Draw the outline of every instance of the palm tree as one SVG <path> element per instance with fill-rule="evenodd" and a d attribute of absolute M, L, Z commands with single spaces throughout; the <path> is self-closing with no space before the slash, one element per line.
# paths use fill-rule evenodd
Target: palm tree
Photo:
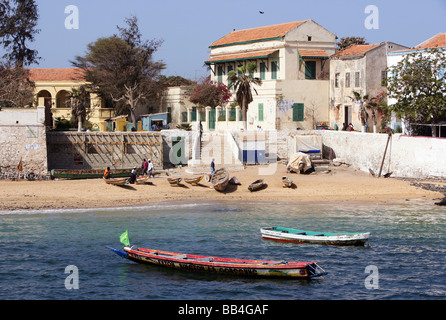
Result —
<path fill-rule="evenodd" d="M 82 84 L 78 89 L 74 88 L 71 91 L 68 96 L 69 100 L 67 103 L 71 108 L 71 112 L 73 117 L 78 120 L 78 132 L 81 132 L 82 128 L 82 122 L 86 120 L 90 112 L 90 94 L 86 86 Z"/>
<path fill-rule="evenodd" d="M 249 104 L 253 101 L 253 95 L 252 97 L 251 87 L 257 95 L 257 92 L 253 85 L 262 85 L 262 79 L 252 76 L 257 67 L 256 63 L 251 62 L 244 66 L 237 67 L 237 71 L 231 70 L 228 74 L 229 87 L 234 89 L 236 92 L 236 99 L 237 103 L 241 106 L 244 123 L 244 128 L 246 132 L 247 126 L 247 112 Z"/>

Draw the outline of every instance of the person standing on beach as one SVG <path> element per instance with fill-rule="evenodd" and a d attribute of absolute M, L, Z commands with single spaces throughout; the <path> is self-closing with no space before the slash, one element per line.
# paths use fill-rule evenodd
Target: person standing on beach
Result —
<path fill-rule="evenodd" d="M 147 174 L 148 169 L 148 165 L 149 165 L 146 159 L 144 159 L 142 165 L 142 174 L 145 175 Z"/>
<path fill-rule="evenodd" d="M 211 175 L 214 175 L 215 171 L 215 166 L 214 159 L 212 159 L 211 164 Z"/>
<path fill-rule="evenodd" d="M 111 177 L 110 167 L 106 167 L 108 168 L 104 171 L 104 176 L 102 176 L 106 179 L 110 179 Z"/>
<path fill-rule="evenodd" d="M 149 159 L 148 162 L 148 171 L 149 179 L 151 176 L 154 177 L 153 170 L 154 166 L 153 168 L 153 162 L 152 164 L 151 159 Z"/>

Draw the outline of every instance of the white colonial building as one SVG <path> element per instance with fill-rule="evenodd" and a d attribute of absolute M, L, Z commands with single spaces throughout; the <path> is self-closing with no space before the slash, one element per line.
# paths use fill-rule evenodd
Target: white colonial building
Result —
<path fill-rule="evenodd" d="M 335 53 L 335 35 L 312 20 L 305 20 L 230 32 L 210 45 L 210 58 L 205 62 L 211 70 L 211 80 L 222 83 L 227 83 L 228 73 L 240 66 L 252 62 L 257 63 L 257 69 L 254 75 L 262 80 L 263 84 L 255 87 L 258 94 L 253 92 L 253 101 L 249 106 L 247 113 L 247 130 L 254 130 L 260 127 L 265 130 L 298 129 L 313 129 L 317 123 L 328 123 L 329 117 L 329 57 Z M 205 112 L 205 129 L 215 130 L 238 129 L 243 127 L 241 116 L 240 107 L 233 107 L 229 105 L 217 107 L 215 111 L 208 107 Z"/>

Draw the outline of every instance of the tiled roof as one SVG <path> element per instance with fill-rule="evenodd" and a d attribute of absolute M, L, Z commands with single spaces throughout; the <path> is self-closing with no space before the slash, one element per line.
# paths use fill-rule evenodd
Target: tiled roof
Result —
<path fill-rule="evenodd" d="M 225 55 L 216 56 L 211 58 L 204 62 L 207 64 L 209 64 L 221 62 L 226 62 L 237 61 L 253 59 L 260 58 L 266 58 L 277 52 L 279 50 L 268 50 L 264 51 L 259 51 L 242 53 Z"/>
<path fill-rule="evenodd" d="M 439 47 L 446 47 L 446 33 L 440 33 L 416 46 L 415 49 L 425 49 Z"/>
<path fill-rule="evenodd" d="M 29 79 L 32 81 L 85 81 L 84 77 L 83 77 L 81 69 L 73 68 L 51 68 L 47 69 L 35 68 L 33 69 L 29 69 L 30 73 Z"/>
<path fill-rule="evenodd" d="M 373 45 L 352 45 L 345 49 L 334 54 L 333 57 L 352 56 L 359 55 L 363 55 L 367 52 L 381 45 L 382 44 L 375 44 Z"/>
<path fill-rule="evenodd" d="M 261 27 L 242 30 L 234 31 L 211 44 L 210 47 L 215 47 L 247 42 L 263 40 L 269 39 L 280 38 L 284 37 L 286 33 L 305 22 L 309 20 L 302 21 L 298 21 Z"/>
<path fill-rule="evenodd" d="M 326 51 L 325 50 L 313 49 L 300 49 L 297 51 L 299 51 L 302 57 L 315 57 L 328 58 L 328 55 Z"/>

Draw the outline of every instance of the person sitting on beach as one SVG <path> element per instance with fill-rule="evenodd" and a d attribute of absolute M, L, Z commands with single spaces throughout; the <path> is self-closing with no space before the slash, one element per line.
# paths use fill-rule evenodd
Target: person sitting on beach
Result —
<path fill-rule="evenodd" d="M 149 179 L 151 176 L 154 177 L 153 170 L 154 167 L 152 161 L 151 163 L 151 159 L 149 159 L 148 162 L 148 171 Z"/>
<path fill-rule="evenodd" d="M 134 184 L 136 181 L 136 176 L 137 178 L 136 171 L 136 167 L 134 167 L 131 173 L 131 175 L 128 181 L 130 184 Z"/>
<path fill-rule="evenodd" d="M 353 123 L 349 123 L 349 127 L 348 127 L 347 131 L 354 131 L 354 128 L 352 124 Z"/>
<path fill-rule="evenodd" d="M 106 179 L 110 179 L 111 177 L 110 167 L 106 167 L 108 168 L 104 171 L 104 176 L 102 176 Z"/>

